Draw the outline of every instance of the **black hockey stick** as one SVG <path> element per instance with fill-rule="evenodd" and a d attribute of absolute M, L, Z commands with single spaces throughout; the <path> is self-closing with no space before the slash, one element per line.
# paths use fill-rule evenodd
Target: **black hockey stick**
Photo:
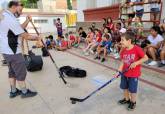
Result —
<path fill-rule="evenodd" d="M 48 54 L 50 58 L 57 70 L 57 71 L 59 74 L 65 85 L 66 83 L 67 85 L 67 83 L 64 78 L 63 73 L 61 73 L 58 67 L 55 62 L 55 61 L 50 53 L 46 47 L 45 44 L 41 38 L 41 41 L 44 46 L 44 47 L 48 53 Z M 30 21 L 32 25 L 38 36 L 39 36 L 39 33 L 37 29 L 32 21 Z"/>
<path fill-rule="evenodd" d="M 75 104 L 77 102 L 82 102 L 89 98 L 90 97 L 94 94 L 99 91 L 106 86 L 116 79 L 124 73 L 128 71 L 128 69 L 124 70 L 126 71 L 120 72 L 110 80 L 100 87 L 94 91 L 84 98 L 80 99 L 79 98 L 75 98 L 71 97 L 70 99 L 72 104 Z"/>

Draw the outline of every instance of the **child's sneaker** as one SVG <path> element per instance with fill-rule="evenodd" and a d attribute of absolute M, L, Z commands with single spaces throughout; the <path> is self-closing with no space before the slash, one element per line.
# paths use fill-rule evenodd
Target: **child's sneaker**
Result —
<path fill-rule="evenodd" d="M 83 55 L 88 56 L 90 55 L 89 52 L 87 52 Z"/>
<path fill-rule="evenodd" d="M 127 109 L 131 111 L 132 110 L 134 110 L 136 106 L 136 101 L 135 103 L 131 102 L 130 101 L 128 108 Z"/>
<path fill-rule="evenodd" d="M 26 93 L 21 93 L 21 98 L 24 98 L 33 97 L 37 95 L 37 92 L 33 92 L 30 90 L 28 88 Z"/>
<path fill-rule="evenodd" d="M 105 62 L 105 58 L 102 58 L 101 62 Z"/>
<path fill-rule="evenodd" d="M 130 100 L 126 100 L 125 98 L 123 99 L 118 101 L 118 104 L 130 104 Z"/>
<path fill-rule="evenodd" d="M 97 56 L 93 59 L 97 60 L 96 59 L 100 60 L 100 58 L 101 57 Z"/>
<path fill-rule="evenodd" d="M 12 93 L 14 92 L 10 92 L 9 97 L 12 98 L 17 97 L 15 96 L 21 95 L 21 91 L 20 90 L 16 88 L 16 92 Z"/>
<path fill-rule="evenodd" d="M 90 49 L 91 50 L 89 50 L 91 54 L 94 54 L 94 51 Z"/>
<path fill-rule="evenodd" d="M 75 44 L 74 47 L 77 48 L 78 48 L 79 44 Z"/>

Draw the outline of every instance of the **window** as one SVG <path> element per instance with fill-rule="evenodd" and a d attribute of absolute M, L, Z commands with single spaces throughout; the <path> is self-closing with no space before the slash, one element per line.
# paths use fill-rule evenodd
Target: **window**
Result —
<path fill-rule="evenodd" d="M 39 20 L 35 19 L 34 18 L 34 23 L 48 23 L 48 20 L 46 19 L 37 19 Z"/>

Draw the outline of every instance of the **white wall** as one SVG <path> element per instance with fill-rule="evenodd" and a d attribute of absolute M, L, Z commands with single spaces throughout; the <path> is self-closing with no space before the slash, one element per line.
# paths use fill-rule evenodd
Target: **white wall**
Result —
<path fill-rule="evenodd" d="M 84 21 L 84 17 L 83 10 L 87 9 L 87 1 L 90 1 L 88 0 L 77 0 L 77 21 L 79 22 L 83 22 Z"/>
<path fill-rule="evenodd" d="M 33 20 L 44 19 L 48 20 L 48 23 L 34 23 L 35 25 L 38 29 L 37 30 L 41 33 L 53 33 L 53 35 L 57 33 L 56 26 L 55 28 L 54 21 L 52 20 L 59 18 L 60 18 L 63 25 L 63 29 L 67 28 L 65 26 L 66 24 L 65 23 L 64 16 L 55 16 L 49 17 L 51 16 L 45 17 L 47 16 L 42 16 L 36 17 L 38 16 L 32 16 L 33 18 Z M 31 24 L 29 23 L 28 27 L 27 28 L 28 32 L 31 33 L 35 33 L 35 32 Z M 19 18 L 20 23 L 23 23 L 25 21 L 26 17 L 27 16 L 23 16 Z"/>

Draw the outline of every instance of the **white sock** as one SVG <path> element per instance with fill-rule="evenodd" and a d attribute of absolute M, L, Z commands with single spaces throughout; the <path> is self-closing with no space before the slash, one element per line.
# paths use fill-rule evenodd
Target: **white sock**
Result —
<path fill-rule="evenodd" d="M 165 64 L 165 60 L 161 60 L 161 63 L 164 64 Z"/>

